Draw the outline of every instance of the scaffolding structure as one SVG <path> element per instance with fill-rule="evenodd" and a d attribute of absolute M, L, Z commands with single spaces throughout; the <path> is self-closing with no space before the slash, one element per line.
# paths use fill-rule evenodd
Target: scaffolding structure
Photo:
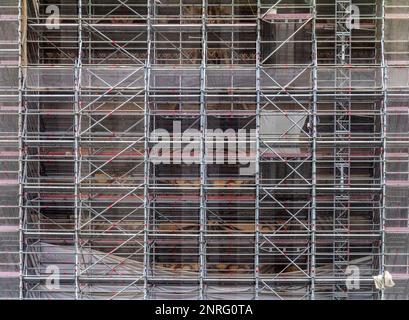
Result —
<path fill-rule="evenodd" d="M 42 299 L 409 299 L 409 103 L 409 5 L 403 0 L 66 0 L 59 2 L 49 0 L 7 0 L 0 5 L 0 53 L 1 87 L 0 100 L 1 127 L 0 150 L 0 294 L 1 298 Z M 376 289 L 373 277 L 389 271 L 396 287 Z M 58 282 L 49 282 L 57 274 Z"/>

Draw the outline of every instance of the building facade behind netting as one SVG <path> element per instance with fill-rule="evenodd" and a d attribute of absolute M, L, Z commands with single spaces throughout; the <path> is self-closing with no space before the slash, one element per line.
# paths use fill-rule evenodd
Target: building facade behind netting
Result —
<path fill-rule="evenodd" d="M 409 101 L 409 4 L 404 0 L 66 0 L 2 0 L 0 6 L 0 297 L 27 299 L 408 299 L 409 273 Z"/>

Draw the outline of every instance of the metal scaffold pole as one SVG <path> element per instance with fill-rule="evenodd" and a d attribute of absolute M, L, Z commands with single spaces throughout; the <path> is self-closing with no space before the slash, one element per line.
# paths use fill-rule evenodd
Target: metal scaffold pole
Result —
<path fill-rule="evenodd" d="M 22 67 L 23 43 L 23 34 L 22 30 L 23 18 L 23 4 L 25 0 L 19 0 L 18 3 L 18 62 L 19 69 L 18 74 L 18 130 L 18 186 L 19 190 L 18 193 L 19 227 L 19 299 L 24 299 L 24 252 L 25 248 L 24 243 L 24 222 L 25 218 L 24 205 L 25 205 L 24 198 L 24 184 L 26 171 L 23 162 L 25 155 L 25 132 L 26 134 L 25 125 L 25 104 L 23 99 L 24 95 L 24 72 Z"/>
<path fill-rule="evenodd" d="M 76 300 L 81 298 L 81 292 L 79 279 L 81 274 L 80 255 L 80 225 L 81 221 L 80 217 L 81 213 L 81 191 L 80 186 L 81 182 L 81 136 L 80 138 L 81 130 L 81 122 L 82 118 L 81 115 L 82 103 L 81 99 L 82 63 L 83 46 L 82 37 L 82 0 L 78 0 L 78 54 L 74 68 L 74 81 L 75 87 L 74 100 L 74 133 L 75 137 L 74 142 L 75 163 L 74 172 L 75 188 L 74 192 L 75 200 L 75 216 L 74 229 L 75 236 L 74 240 L 75 252 L 75 269 L 74 271 L 75 295 Z"/>
<path fill-rule="evenodd" d="M 350 146 L 343 143 L 351 138 L 351 92 L 352 88 L 351 79 L 351 70 L 347 67 L 351 64 L 352 34 L 351 25 L 347 25 L 352 5 L 352 0 L 335 0 L 335 7 L 335 85 L 338 95 L 335 99 L 334 106 L 334 136 L 335 140 L 334 151 L 334 198 L 333 202 L 334 208 L 334 226 L 335 230 L 334 247 L 334 275 L 343 278 L 345 270 L 349 263 L 350 256 L 349 255 L 350 246 L 348 237 L 350 232 L 350 193 L 349 189 L 351 185 L 350 177 L 351 153 Z M 334 283 L 335 298 L 344 298 L 347 294 L 342 283 Z"/>
<path fill-rule="evenodd" d="M 207 48 L 207 32 L 206 28 L 207 20 L 207 1 L 203 0 L 201 10 L 202 14 L 201 21 L 201 55 L 200 78 L 200 217 L 199 254 L 200 264 L 199 287 L 199 299 L 206 299 L 206 289 L 205 280 L 207 276 L 206 254 L 207 240 L 206 234 L 207 226 L 207 194 L 206 190 L 207 182 L 207 172 L 206 157 L 207 151 L 206 136 L 207 126 L 206 103 L 206 70 Z"/>
<path fill-rule="evenodd" d="M 316 265 L 316 223 L 317 203 L 316 199 L 317 193 L 316 189 L 317 185 L 317 115 L 318 83 L 317 84 L 318 76 L 317 45 L 317 40 L 316 31 L 317 7 L 316 0 L 312 0 L 312 8 L 311 8 L 313 17 L 312 28 L 312 57 L 313 61 L 312 78 L 313 82 L 312 105 L 312 116 L 309 121 L 310 121 L 312 133 L 312 162 L 311 166 L 312 174 L 311 205 L 311 220 L 310 224 L 311 232 L 311 245 L 310 253 L 311 251 L 309 271 L 311 280 L 310 289 L 310 299 L 314 300 L 315 298 Z"/>
<path fill-rule="evenodd" d="M 379 266 L 379 273 L 384 276 L 385 272 L 385 243 L 386 239 L 385 230 L 386 225 L 385 220 L 386 215 L 387 197 L 386 176 L 387 170 L 386 166 L 387 154 L 387 135 L 388 127 L 387 129 L 388 97 L 388 91 L 387 87 L 388 75 L 388 70 L 386 58 L 385 39 L 385 0 L 381 0 L 381 56 L 382 92 L 383 97 L 381 111 L 381 135 L 382 143 L 381 166 L 381 175 L 382 197 L 380 212 L 380 221 L 379 225 L 381 234 L 381 238 Z M 380 293 L 381 300 L 385 300 L 385 290 L 383 287 Z"/>

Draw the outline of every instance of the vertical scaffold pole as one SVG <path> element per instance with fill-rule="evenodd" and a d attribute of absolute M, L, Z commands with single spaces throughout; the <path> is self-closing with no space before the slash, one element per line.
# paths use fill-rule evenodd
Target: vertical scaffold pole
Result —
<path fill-rule="evenodd" d="M 257 24 L 256 47 L 256 113 L 255 148 L 256 152 L 255 159 L 255 182 L 256 188 L 255 193 L 255 251 L 254 266 L 255 288 L 255 299 L 259 299 L 259 288 L 260 266 L 259 256 L 260 236 L 260 197 L 260 102 L 260 95 L 261 85 L 260 72 L 261 50 L 261 1 L 257 0 Z M 252 142 L 250 136 L 250 144 Z"/>
<path fill-rule="evenodd" d="M 381 163 L 382 167 L 381 174 L 382 196 L 382 206 L 380 212 L 380 226 L 381 236 L 380 259 L 380 263 L 379 270 L 381 275 L 384 275 L 385 269 L 385 233 L 386 201 L 386 171 L 387 125 L 387 112 L 388 96 L 387 83 L 388 75 L 387 64 L 385 56 L 385 25 L 386 21 L 385 16 L 385 1 L 382 0 L 381 5 L 381 19 L 382 23 L 381 28 L 381 54 L 382 58 L 381 62 L 382 82 L 382 88 L 383 98 L 381 115 L 382 113 L 382 121 L 381 125 L 382 129 L 381 133 L 382 145 Z M 385 299 L 385 290 L 382 288 L 380 297 L 382 301 Z"/>
<path fill-rule="evenodd" d="M 144 299 L 149 299 L 149 286 L 148 279 L 150 271 L 150 254 L 149 233 L 150 221 L 149 216 L 150 212 L 149 185 L 150 168 L 149 145 L 150 122 L 149 103 L 150 72 L 151 70 L 151 15 L 151 0 L 147 0 L 147 55 L 145 63 L 145 72 L 144 76 L 145 86 L 144 125 L 144 263 L 143 269 L 144 287 Z"/>
<path fill-rule="evenodd" d="M 80 245 L 79 241 L 80 225 L 80 213 L 81 197 L 80 190 L 81 162 L 80 143 L 81 121 L 81 86 L 82 64 L 82 0 L 78 0 L 78 57 L 76 62 L 74 71 L 75 83 L 75 92 L 74 97 L 75 101 L 74 106 L 75 110 L 74 119 L 74 132 L 75 136 L 74 143 L 75 165 L 74 167 L 75 183 L 75 188 L 74 192 L 75 202 L 74 216 L 75 222 L 75 276 L 75 299 L 80 299 L 80 287 L 79 283 L 80 271 L 79 255 Z"/>
<path fill-rule="evenodd" d="M 206 132 L 207 127 L 205 94 L 206 88 L 206 65 L 207 37 L 206 30 L 207 8 L 207 0 L 202 0 L 201 38 L 202 56 L 200 71 L 200 150 L 200 224 L 199 247 L 200 270 L 199 289 L 199 297 L 201 300 L 205 299 L 205 283 L 204 285 L 206 274 L 206 199 Z"/>

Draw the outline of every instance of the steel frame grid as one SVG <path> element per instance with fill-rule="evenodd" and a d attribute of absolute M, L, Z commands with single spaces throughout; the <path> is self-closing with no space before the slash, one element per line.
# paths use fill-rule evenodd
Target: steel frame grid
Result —
<path fill-rule="evenodd" d="M 333 139 L 329 136 L 321 138 L 319 130 L 320 126 L 318 119 L 324 116 L 327 111 L 322 107 L 324 104 L 322 99 L 332 99 L 337 96 L 328 93 L 328 87 L 320 86 L 319 78 L 320 76 L 320 71 L 336 67 L 338 66 L 322 66 L 323 69 L 320 70 L 320 66 L 317 60 L 318 58 L 316 53 L 312 55 L 312 62 L 308 66 L 312 81 L 310 88 L 301 87 L 288 90 L 283 90 L 285 87 L 272 81 L 272 85 L 263 87 L 260 83 L 264 80 L 264 84 L 266 80 L 265 77 L 262 81 L 260 76 L 262 73 L 263 64 L 258 57 L 260 56 L 256 54 L 256 61 L 260 62 L 255 64 L 256 73 L 258 72 L 259 76 L 256 76 L 255 87 L 257 103 L 257 109 L 253 112 L 245 111 L 253 117 L 256 122 L 256 127 L 260 127 L 260 114 L 262 93 L 266 93 L 267 97 L 271 100 L 271 96 L 277 97 L 280 93 L 278 93 L 282 90 L 287 98 L 302 105 L 307 105 L 304 112 L 313 123 L 312 127 L 308 133 L 308 140 L 303 144 L 307 145 L 310 150 L 298 160 L 298 164 L 302 163 L 306 161 L 311 165 L 311 175 L 306 180 L 301 177 L 302 175 L 299 168 L 297 168 L 297 163 L 294 167 L 289 162 L 291 156 L 283 156 L 273 150 L 275 146 L 285 145 L 288 141 L 282 141 L 282 137 L 268 138 L 264 139 L 260 136 L 260 131 L 256 140 L 257 147 L 257 151 L 255 156 L 257 165 L 261 165 L 264 161 L 267 163 L 279 163 L 291 166 L 294 170 L 297 177 L 306 183 L 304 187 L 300 186 L 296 187 L 287 187 L 283 185 L 281 179 L 268 184 L 263 187 L 264 182 L 261 182 L 262 180 L 260 168 L 256 170 L 255 185 L 257 196 L 252 199 L 250 198 L 252 197 L 244 198 L 242 204 L 249 205 L 249 208 L 255 210 L 254 221 L 254 232 L 247 234 L 239 231 L 238 234 L 244 238 L 248 237 L 250 238 L 254 237 L 254 259 L 255 263 L 253 265 L 254 268 L 253 273 L 254 277 L 236 279 L 229 276 L 213 275 L 206 274 L 207 269 L 206 267 L 210 264 L 206 260 L 207 255 L 206 252 L 206 247 L 215 239 L 220 239 L 221 236 L 209 230 L 208 222 L 210 221 L 208 217 L 209 213 L 213 216 L 214 212 L 210 213 L 210 211 L 214 211 L 214 208 L 219 209 L 224 207 L 217 203 L 218 199 L 211 191 L 215 188 L 210 185 L 211 179 L 206 174 L 206 168 L 205 155 L 206 149 L 203 145 L 206 141 L 205 131 L 203 130 L 206 126 L 209 115 L 212 111 L 207 109 L 207 105 L 209 100 L 220 95 L 212 88 L 207 88 L 206 83 L 206 71 L 214 69 L 222 72 L 224 70 L 224 66 L 218 67 L 214 67 L 207 64 L 206 54 L 207 50 L 203 50 L 200 67 L 196 70 L 200 70 L 201 77 L 199 90 L 195 89 L 199 93 L 191 93 L 192 91 L 186 88 L 180 87 L 184 90 L 178 90 L 182 93 L 177 93 L 176 97 L 180 98 L 181 97 L 185 98 L 191 95 L 194 95 L 200 99 L 200 112 L 196 114 L 199 116 L 202 134 L 200 138 L 201 144 L 202 146 L 200 156 L 201 160 L 200 187 L 200 194 L 199 198 L 200 206 L 200 221 L 199 225 L 200 231 L 199 233 L 201 238 L 199 247 L 199 254 L 202 258 L 200 260 L 200 267 L 199 278 L 197 274 L 188 277 L 184 280 L 182 278 L 177 281 L 184 281 L 187 283 L 199 283 L 199 288 L 196 295 L 200 298 L 209 298 L 213 297 L 206 292 L 213 290 L 212 284 L 216 284 L 222 280 L 229 281 L 236 283 L 254 283 L 255 285 L 253 293 L 254 297 L 259 298 L 269 297 L 274 298 L 288 298 L 296 296 L 298 295 L 294 292 L 290 294 L 283 289 L 296 286 L 295 284 L 304 282 L 310 286 L 306 293 L 301 293 L 299 297 L 311 298 L 311 299 L 323 297 L 334 297 L 334 293 L 332 289 L 327 285 L 340 280 L 332 277 L 324 276 L 317 276 L 316 273 L 317 267 L 319 271 L 326 268 L 327 261 L 322 260 L 323 251 L 330 241 L 327 240 L 331 238 L 330 232 L 325 232 L 326 229 L 316 230 L 320 228 L 318 225 L 325 223 L 321 221 L 323 213 L 327 210 L 327 204 L 333 202 L 323 197 L 324 197 L 334 191 L 336 192 L 337 187 L 336 183 L 332 184 L 326 184 L 323 180 L 321 172 L 319 172 L 327 162 L 331 161 L 331 157 L 325 154 L 325 148 L 331 148 L 335 145 Z M 121 275 L 116 279 L 107 273 L 107 276 L 98 278 L 98 276 L 83 277 L 80 273 L 80 268 L 76 268 L 74 274 L 71 271 L 71 275 L 67 274 L 67 281 L 73 281 L 76 298 L 81 298 L 88 297 L 87 292 L 82 286 L 88 283 L 91 283 L 89 291 L 89 297 L 103 297 L 107 298 L 134 297 L 139 297 L 139 290 L 145 298 L 155 298 L 156 293 L 154 288 L 163 285 L 167 286 L 170 290 L 168 294 L 178 294 L 179 290 L 171 285 L 172 281 L 170 276 L 155 277 L 152 273 L 155 263 L 154 259 L 155 255 L 160 255 L 160 253 L 154 249 L 151 245 L 160 238 L 164 238 L 167 242 L 176 235 L 179 235 L 179 241 L 188 245 L 189 233 L 185 234 L 178 233 L 174 234 L 167 232 L 162 233 L 153 226 L 156 226 L 156 222 L 152 220 L 153 216 L 152 217 L 153 210 L 157 210 L 158 205 L 172 199 L 166 200 L 167 199 L 160 200 L 156 197 L 152 198 L 149 195 L 156 189 L 161 188 L 161 186 L 155 184 L 158 182 L 154 176 L 155 169 L 150 166 L 148 157 L 147 148 L 146 146 L 149 145 L 147 137 L 151 122 L 155 122 L 159 115 L 153 115 L 153 113 L 149 106 L 155 104 L 155 101 L 163 97 L 175 96 L 175 93 L 167 93 L 165 89 L 161 89 L 151 85 L 153 81 L 151 75 L 151 70 L 159 70 L 161 67 L 155 64 L 155 58 L 149 58 L 147 63 L 141 64 L 143 72 L 143 89 L 140 93 L 141 101 L 144 101 L 144 106 L 143 111 L 139 112 L 139 116 L 142 120 L 144 124 L 143 134 L 139 137 L 141 138 L 140 143 L 144 145 L 143 157 L 137 157 L 144 159 L 138 160 L 143 166 L 143 182 L 139 190 L 143 191 L 143 198 L 138 200 L 139 195 L 135 195 L 134 199 L 138 204 L 137 206 L 143 210 L 143 219 L 139 221 L 143 223 L 142 233 L 128 233 L 132 236 L 137 234 L 143 238 L 143 256 L 143 260 L 141 272 L 141 277 Z M 75 250 L 76 265 L 79 266 L 81 260 L 80 247 L 82 246 L 81 241 L 81 235 L 85 239 L 89 236 L 103 238 L 114 243 L 114 239 L 108 240 L 113 236 L 104 231 L 100 232 L 95 229 L 87 235 L 85 234 L 82 235 L 78 223 L 84 217 L 81 213 L 84 209 L 84 203 L 90 202 L 92 207 L 99 208 L 103 213 L 99 216 L 104 216 L 105 212 L 103 211 L 111 205 L 114 207 L 118 204 L 123 203 L 123 199 L 116 203 L 117 200 L 121 198 L 121 196 L 113 196 L 113 193 L 118 192 L 123 195 L 127 190 L 131 191 L 132 188 L 128 186 L 122 186 L 120 182 L 118 186 L 114 181 L 110 182 L 104 181 L 101 187 L 94 183 L 84 181 L 81 179 L 88 176 L 90 172 L 95 171 L 97 167 L 102 171 L 101 164 L 97 165 L 90 164 L 95 170 L 85 171 L 83 175 L 79 169 L 76 170 L 77 174 L 74 174 L 75 178 L 75 183 L 72 183 L 69 188 L 60 183 L 58 188 L 62 191 L 72 189 L 72 190 L 76 189 L 74 198 L 75 202 L 74 208 L 76 211 L 75 218 L 77 222 L 76 227 L 72 229 L 72 232 L 69 236 L 71 243 L 75 246 L 79 246 Z M 301 254 L 307 257 L 308 267 L 304 268 L 303 263 L 297 262 L 297 254 L 290 258 L 290 263 L 302 268 L 301 277 L 285 277 L 285 279 L 275 278 L 277 274 L 263 279 L 263 277 L 260 273 L 260 248 L 264 249 L 266 244 L 269 247 L 274 247 L 274 242 L 270 239 L 283 238 L 284 240 L 281 245 L 282 247 L 291 246 L 297 246 L 297 239 L 299 236 L 306 237 L 311 243 L 307 246 L 304 244 L 298 246 L 308 249 L 305 254 Z M 284 203 L 284 209 L 288 212 L 289 220 L 295 220 L 300 225 L 308 225 L 308 231 L 305 233 L 297 233 L 292 234 L 293 239 L 283 234 L 277 237 L 273 235 L 277 232 L 270 234 L 268 232 L 266 237 L 261 229 L 262 225 L 260 222 L 260 213 L 263 210 L 260 204 L 264 202 L 269 207 L 274 207 L 274 204 L 279 204 L 282 202 L 274 200 L 271 196 L 275 197 L 271 190 L 275 192 L 280 191 L 283 193 L 291 193 L 303 189 L 308 195 L 308 202 L 301 204 L 294 203 L 290 205 L 288 202 Z M 86 97 L 90 97 L 91 101 L 98 98 L 103 101 L 106 98 L 104 94 L 99 92 L 110 89 L 90 87 L 84 88 L 79 80 L 80 74 L 84 74 L 84 66 L 81 60 L 82 54 L 78 54 L 79 59 L 73 65 L 72 72 L 76 77 L 76 81 L 73 82 L 72 91 L 73 92 L 72 96 L 76 102 L 73 104 L 77 110 L 80 108 L 80 102 Z M 76 139 L 67 139 L 67 145 L 74 145 L 73 149 L 75 152 L 74 161 L 70 160 L 75 164 L 75 168 L 80 168 L 84 170 L 82 164 L 84 155 L 80 146 L 85 144 L 91 143 L 100 146 L 104 143 L 113 143 L 113 141 L 105 138 L 97 132 L 90 131 L 89 134 L 91 141 L 85 140 L 81 140 L 77 134 L 75 134 Z M 90 265 L 95 264 L 95 266 L 108 265 L 108 271 L 113 269 L 112 266 L 121 266 L 124 262 L 124 260 L 118 260 L 116 263 L 111 261 L 106 261 L 106 259 L 116 255 L 113 254 L 118 247 L 122 245 L 123 246 L 127 244 L 127 239 L 120 239 L 118 244 L 112 246 L 106 252 L 107 254 L 102 255 L 98 252 L 86 251 L 85 255 L 93 256 L 97 256 L 92 262 L 87 262 L 88 266 L 84 266 L 86 270 Z M 58 242 L 64 241 L 64 236 L 56 232 L 45 232 L 40 229 L 35 230 L 31 229 L 27 229 L 22 226 L 22 239 L 24 235 L 25 242 L 30 239 L 46 239 L 55 236 L 53 241 Z M 126 152 L 128 151 L 127 146 L 121 146 L 121 143 L 117 143 L 119 141 L 114 141 L 115 143 L 119 145 L 119 150 L 115 151 L 109 150 L 106 155 L 102 155 L 102 157 L 109 157 L 102 161 L 102 166 L 105 163 L 115 161 L 115 157 L 113 161 L 111 158 L 116 156 L 117 158 L 123 155 L 128 157 L 132 157 L 132 154 Z M 206 48 L 207 41 L 206 40 L 206 35 L 208 31 L 206 22 L 207 16 L 206 6 L 205 2 L 201 2 L 202 9 L 200 26 L 202 34 L 201 40 L 202 42 L 202 47 Z M 81 191 L 86 190 L 97 192 L 101 189 L 105 188 L 105 190 L 108 186 L 112 189 L 103 197 L 92 199 L 82 199 L 80 195 Z M 50 94 L 45 91 L 43 86 L 40 86 L 32 91 L 28 90 L 24 91 L 24 96 L 21 101 L 24 99 L 31 98 L 36 99 L 36 97 L 46 97 Z M 174 26 L 166 27 L 162 25 L 154 23 L 155 18 L 152 18 L 153 21 L 149 22 L 151 13 L 148 13 L 146 19 L 147 19 L 146 28 L 148 28 L 148 34 L 153 34 L 153 38 L 157 33 L 158 28 L 175 28 Z M 93 292 L 92 285 L 97 282 L 111 285 L 114 289 L 110 292 L 101 293 Z M 39 292 L 42 290 L 38 282 L 42 278 L 27 274 L 25 271 L 22 271 L 22 281 L 26 286 L 29 282 L 33 283 L 37 283 L 36 288 L 40 287 Z M 125 86 L 118 88 L 116 85 L 112 92 L 113 93 L 119 92 L 124 94 L 121 96 L 122 102 L 129 98 L 132 98 L 132 88 L 131 90 Z M 35 146 L 36 143 L 45 143 L 39 134 L 37 139 L 34 135 L 28 136 L 26 140 L 25 137 L 24 131 L 20 131 L 23 133 L 23 142 L 27 144 Z M 310 23 L 315 26 L 317 22 L 317 3 L 313 2 L 308 8 L 312 14 L 312 19 Z M 305 210 L 306 207 L 310 211 L 307 223 L 297 218 L 298 212 L 300 210 Z M 47 208 L 39 206 L 38 200 L 34 199 L 34 201 L 30 201 L 28 205 L 33 212 L 38 208 L 45 212 Z M 75 132 L 81 132 L 81 128 L 78 123 L 83 121 L 78 112 L 73 112 L 73 118 L 78 119 Z M 129 201 L 131 202 L 124 203 L 124 209 L 129 210 L 135 209 L 136 202 Z M 21 183 L 22 187 L 30 192 L 35 193 L 35 191 L 29 191 L 37 189 L 28 183 Z M 375 200 L 368 200 L 368 207 L 375 206 L 375 211 L 379 210 L 379 205 L 377 202 L 376 197 Z M 312 42 L 313 48 L 312 52 L 317 52 L 317 42 L 320 41 L 314 37 L 316 36 L 314 31 L 311 38 L 316 39 Z M 116 111 L 119 113 L 121 106 L 118 110 L 109 111 L 101 110 L 102 117 L 104 117 L 104 112 L 109 117 L 115 114 Z M 60 196 L 51 194 L 49 194 L 49 199 L 61 197 L 60 199 L 66 198 L 68 202 L 70 197 L 68 194 Z M 372 282 L 370 275 L 365 274 L 362 278 L 362 282 L 370 284 Z M 24 297 L 34 298 L 36 293 L 34 289 L 31 296 L 29 290 L 21 288 L 22 295 L 25 290 L 28 294 Z M 365 190 L 366 183 L 363 183 L 352 190 L 356 192 Z M 375 252 L 367 255 L 373 255 L 373 257 L 384 257 L 384 247 L 380 253 Z M 20 251 L 26 260 L 28 256 L 32 256 L 32 254 L 28 254 L 28 250 L 25 248 Z M 50 142 L 50 143 L 55 145 L 55 150 L 56 150 L 62 146 L 58 140 L 55 140 Z M 243 116 L 243 114 L 238 112 L 233 110 L 230 114 L 224 113 L 229 116 Z M 261 41 L 260 30 L 257 26 L 258 31 L 257 34 L 256 48 Z M 245 92 L 251 88 L 235 88 L 239 93 L 242 89 L 242 95 L 249 95 Z M 372 162 L 377 162 L 377 155 L 369 153 L 367 157 L 369 159 L 373 158 Z M 374 143 L 370 141 L 365 140 L 369 150 L 378 142 Z M 151 11 L 157 4 L 153 2 L 149 2 L 148 7 L 152 8 L 146 12 L 155 12 Z M 278 4 L 274 1 L 271 1 L 272 3 L 266 5 L 266 10 L 273 7 Z M 48 186 L 44 183 L 44 190 L 51 190 L 51 192 L 55 192 L 55 188 Z M 258 6 L 259 17 L 262 16 L 261 9 L 263 7 L 263 3 L 259 2 Z M 81 22 L 73 24 L 78 28 L 78 34 L 82 33 L 80 31 L 84 26 L 81 27 Z M 367 237 L 366 241 L 373 243 L 372 236 L 367 234 L 362 237 Z M 172 184 L 169 184 L 167 191 L 179 189 L 179 187 L 172 186 Z M 277 107 L 278 112 L 288 112 L 285 107 Z M 373 293 L 373 289 L 370 285 L 363 290 L 369 290 L 369 295 Z M 359 198 L 354 194 L 352 198 L 352 202 L 357 203 Z M 21 170 L 24 176 L 29 177 L 28 170 Z M 378 99 L 378 93 L 376 92 L 372 94 L 374 100 Z M 95 154 L 93 160 L 96 163 L 101 163 Z M 380 191 L 377 187 L 373 187 L 373 193 L 375 194 Z M 265 191 L 264 197 L 259 198 L 261 190 Z M 127 28 L 118 22 L 116 25 L 120 28 Z M 356 241 L 355 235 L 351 235 L 351 242 Z M 232 238 L 232 235 L 222 235 L 227 239 Z M 188 71 L 190 67 L 181 66 L 181 70 L 186 69 Z M 278 255 L 283 257 L 287 254 L 283 251 Z M 26 271 L 28 267 L 27 262 L 22 269 Z M 122 281 L 121 285 L 115 287 L 113 283 L 118 283 Z M 34 214 L 26 211 L 23 215 L 32 215 Z M 89 48 L 92 48 L 92 41 L 88 41 Z M 257 19 L 257 25 L 260 25 L 262 19 Z M 174 116 L 175 112 L 168 112 L 169 116 Z M 170 211 L 172 207 L 168 205 L 168 207 L 163 209 Z M 97 242 L 94 242 L 93 248 L 98 248 Z M 94 119 L 89 119 L 91 122 L 98 123 L 98 121 Z M 379 185 L 385 185 L 382 181 L 383 178 L 381 177 Z M 47 196 L 43 195 L 39 198 L 46 200 Z M 374 266 L 371 275 L 375 271 L 377 271 L 377 267 Z M 88 27 L 93 30 L 98 27 L 94 26 L 90 26 Z M 162 70 L 170 69 L 170 66 L 165 66 Z M 272 202 L 264 201 L 268 198 L 272 198 Z M 377 232 L 384 232 L 384 228 L 380 228 Z M 375 229 L 374 232 L 373 237 L 376 238 L 377 231 Z M 133 143 L 135 141 L 135 137 L 129 138 Z M 292 42 L 288 39 L 283 41 L 283 43 Z M 56 153 L 63 154 L 63 151 L 54 151 Z M 151 46 L 151 41 L 147 40 L 148 46 Z M 93 110 L 93 114 L 97 115 L 98 111 Z M 23 165 L 29 161 L 20 161 Z M 138 245 L 136 243 L 132 243 L 133 248 Z M 380 212 L 383 212 L 385 206 L 383 205 Z M 359 207 L 354 207 L 354 211 L 359 210 Z M 139 287 L 135 284 L 141 284 L 144 288 Z M 260 148 L 264 145 L 267 145 L 266 149 Z M 179 198 L 179 201 L 187 201 L 182 198 Z M 285 102 L 280 101 L 281 105 L 285 105 Z M 381 261 L 380 268 L 385 264 Z M 148 57 L 151 52 L 151 48 L 148 51 Z M 356 95 L 357 97 L 361 94 L 357 91 Z M 270 152 L 270 156 L 266 151 L 267 148 Z M 185 28 L 189 28 L 189 24 L 186 24 Z M 254 203 L 254 207 L 250 206 L 250 203 Z M 83 249 L 92 250 L 84 246 Z M 363 156 L 356 155 L 357 159 Z M 275 246 L 280 248 L 279 244 L 275 244 Z M 127 114 L 127 111 L 120 111 L 126 114 Z M 100 246 L 101 250 L 107 250 Z M 165 110 L 161 113 L 166 115 Z M 111 179 L 112 177 L 107 176 L 107 179 Z M 386 140 L 384 134 L 382 139 Z M 130 141 L 125 141 L 124 144 L 128 143 Z M 282 226 L 287 224 L 285 223 L 281 223 Z M 102 69 L 107 68 L 107 67 L 102 66 Z M 272 158 L 271 154 L 276 154 Z M 246 187 L 241 187 L 244 191 Z M 262 238 L 264 242 L 259 242 Z M 77 16 L 81 17 L 80 12 Z M 79 53 L 83 52 L 80 48 Z M 314 26 L 313 31 L 317 29 Z M 107 43 L 110 40 L 105 39 Z M 386 92 L 386 89 L 384 89 L 382 92 Z M 57 95 L 62 95 L 64 94 L 58 93 Z M 382 161 L 385 161 L 385 155 L 384 157 Z M 40 180 L 40 183 L 41 187 L 43 186 Z M 358 241 L 356 243 L 360 243 L 363 241 Z M 283 66 L 278 65 L 281 69 Z M 282 1 L 278 1 L 279 5 Z M 153 61 L 153 65 L 149 64 Z M 385 88 L 385 84 L 381 86 Z M 317 215 L 321 217 L 317 219 Z M 366 252 L 365 248 L 362 252 Z M 187 289 L 179 289 L 183 291 Z M 156 50 L 152 49 L 153 53 Z M 265 157 L 266 154 L 270 157 Z M 221 219 L 219 214 L 218 219 Z M 191 236 L 194 233 L 190 232 Z M 129 264 L 132 265 L 132 264 L 129 260 Z M 355 147 L 352 149 L 359 149 Z M 375 186 L 379 184 L 376 182 Z M 113 218 L 109 217 L 108 220 Z M 23 219 L 20 220 L 24 223 Z M 90 6 L 89 2 L 87 6 Z M 155 54 L 151 55 L 155 57 Z M 124 81 L 124 78 L 120 79 Z M 100 120 L 99 123 L 103 123 Z M 293 125 L 297 127 L 297 124 Z M 56 155 L 60 157 L 62 155 Z M 250 185 L 248 189 L 251 189 Z M 364 210 L 370 210 L 369 208 Z M 128 282 L 125 285 L 124 282 Z M 261 284 L 262 288 L 259 288 Z M 92 123 L 89 127 L 93 125 Z M 82 294 L 80 293 L 86 291 Z M 91 115 L 94 118 L 96 117 Z M 263 161 L 262 158 L 265 158 Z M 81 1 L 79 1 L 80 5 Z M 79 43 L 81 43 L 80 39 Z M 70 95 L 70 93 L 66 92 Z M 126 265 L 126 258 L 125 263 Z"/>

